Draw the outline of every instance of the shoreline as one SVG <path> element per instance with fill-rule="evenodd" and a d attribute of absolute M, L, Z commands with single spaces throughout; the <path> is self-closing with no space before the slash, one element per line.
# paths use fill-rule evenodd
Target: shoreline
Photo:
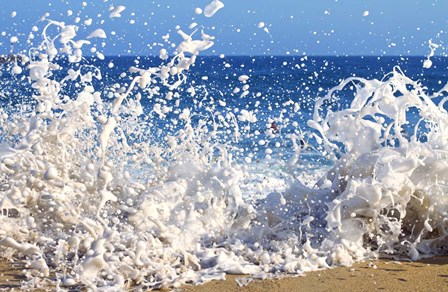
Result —
<path fill-rule="evenodd" d="M 226 281 L 214 281 L 201 285 L 185 285 L 172 291 L 208 292 L 225 291 L 243 291 L 250 292 L 273 291 L 370 291 L 374 290 L 395 291 L 448 291 L 448 255 L 422 259 L 414 262 L 408 261 L 397 261 L 385 259 L 373 260 L 357 263 L 349 267 L 339 267 L 315 271 L 306 273 L 302 276 L 288 276 L 277 279 L 252 280 L 248 275 L 226 275 Z M 27 280 L 21 271 L 25 268 L 22 263 L 11 262 L 6 259 L 0 259 L 0 291 L 21 290 L 21 281 Z M 24 289 L 30 291 L 49 291 L 55 289 L 50 288 Z M 244 286 L 239 286 L 236 279 L 243 279 L 239 282 L 249 282 Z"/>
<path fill-rule="evenodd" d="M 235 280 L 239 278 L 247 278 L 247 275 L 227 275 L 225 281 L 213 281 L 200 286 L 184 286 L 175 291 L 205 292 L 228 291 L 243 291 L 250 292 L 273 291 L 364 291 L 369 292 L 373 290 L 394 291 L 448 291 L 448 256 L 438 256 L 419 260 L 414 262 L 408 261 L 397 261 L 385 259 L 373 260 L 357 263 L 349 267 L 339 267 L 305 273 L 303 276 L 289 277 L 285 277 L 280 279 L 252 280 L 247 286 L 240 287 Z"/>

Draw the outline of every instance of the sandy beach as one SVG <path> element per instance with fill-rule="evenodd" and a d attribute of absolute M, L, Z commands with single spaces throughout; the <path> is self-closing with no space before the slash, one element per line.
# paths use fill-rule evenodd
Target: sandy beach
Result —
<path fill-rule="evenodd" d="M 386 260 L 368 261 L 356 264 L 351 267 L 341 267 L 308 273 L 304 276 L 294 277 L 287 277 L 282 279 L 254 280 L 250 281 L 248 285 L 240 287 L 235 280 L 248 277 L 244 275 L 228 275 L 226 281 L 215 281 L 199 286 L 184 286 L 175 291 L 205 292 L 212 291 L 245 291 L 249 292 L 264 291 L 381 291 L 448 291 L 448 256 L 424 259 L 414 262 L 409 262 Z M 20 291 L 20 282 L 26 279 L 22 273 L 23 266 L 15 264 L 3 259 L 0 263 L 0 291 Z M 39 291 L 50 291 L 54 289 L 39 289 Z"/>
<path fill-rule="evenodd" d="M 9 291 L 15 289 L 20 290 L 20 282 L 26 279 L 22 272 L 23 268 L 22 264 L 19 265 L 8 261 L 8 260 L 2 258 L 0 261 L 0 291 Z"/>
<path fill-rule="evenodd" d="M 442 257 L 430 258 L 414 262 L 400 262 L 388 260 L 369 261 L 355 264 L 351 267 L 341 267 L 308 273 L 304 276 L 296 277 L 291 277 L 275 280 L 253 280 L 246 286 L 240 287 L 235 280 L 246 276 L 228 275 L 226 281 L 219 281 L 211 282 L 201 286 L 189 287 L 184 287 L 180 291 L 202 292 L 215 291 L 246 291 L 250 292 L 261 291 L 448 291 L 448 256 Z"/>

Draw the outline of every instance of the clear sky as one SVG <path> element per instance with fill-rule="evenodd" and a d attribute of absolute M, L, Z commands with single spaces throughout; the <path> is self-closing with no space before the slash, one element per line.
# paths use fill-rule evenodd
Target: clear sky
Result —
<path fill-rule="evenodd" d="M 170 44 L 162 38 L 168 34 L 170 43 L 179 43 L 181 39 L 176 32 L 178 26 L 187 33 L 191 32 L 189 25 L 194 22 L 207 33 L 216 37 L 216 44 L 205 54 L 248 55 L 290 55 L 425 55 L 429 53 L 428 43 L 430 39 L 441 46 L 436 50 L 436 55 L 446 55 L 444 44 L 447 40 L 448 22 L 448 0 L 265 0 L 221 0 L 226 6 L 210 18 L 195 14 L 195 7 L 203 8 L 213 0 L 96 0 L 86 1 L 86 7 L 82 1 L 5 0 L 1 0 L 0 37 L 1 49 L 0 54 L 8 52 L 11 36 L 17 36 L 19 40 L 15 50 L 26 47 L 26 40 L 33 26 L 43 27 L 43 23 L 37 21 L 48 11 L 51 19 L 71 23 L 75 22 L 78 15 L 80 18 L 78 36 L 84 37 L 97 28 L 103 28 L 109 36 L 103 47 L 102 40 L 95 40 L 95 45 L 103 51 L 105 55 L 155 55 L 163 47 L 170 51 Z M 108 7 L 122 5 L 127 7 L 120 18 L 109 19 Z M 83 24 L 89 18 L 93 19 L 91 25 Z M 262 21 L 269 33 L 260 28 Z M 73 15 L 67 16 L 68 9 L 73 10 Z M 35 42 L 40 38 L 37 32 Z M 13 10 L 17 14 L 12 17 Z"/>

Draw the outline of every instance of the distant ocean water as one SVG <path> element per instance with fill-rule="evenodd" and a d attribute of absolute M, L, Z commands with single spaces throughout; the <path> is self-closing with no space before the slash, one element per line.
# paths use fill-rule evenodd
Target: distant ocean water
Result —
<path fill-rule="evenodd" d="M 256 111 L 257 121 L 251 126 L 253 130 L 259 130 L 263 132 L 268 124 L 282 116 L 290 116 L 288 122 L 279 122 L 283 134 L 294 132 L 292 121 L 297 122 L 303 131 L 307 130 L 306 122 L 311 118 L 316 99 L 325 95 L 327 91 L 337 85 L 348 77 L 354 76 L 369 79 L 381 79 L 398 65 L 406 76 L 423 84 L 429 93 L 439 90 L 446 82 L 446 73 L 448 69 L 448 57 L 433 57 L 433 67 L 427 69 L 423 68 L 424 57 L 418 56 L 402 57 L 386 56 L 226 56 L 222 58 L 218 56 L 197 57 L 195 65 L 190 68 L 183 86 L 178 92 L 181 101 L 175 106 L 179 108 L 193 108 L 198 115 L 208 115 L 210 109 L 216 110 L 229 109 Z M 87 68 L 98 68 L 102 76 L 101 80 L 93 80 L 94 85 L 104 89 L 102 99 L 107 100 L 107 90 L 118 84 L 122 85 L 129 84 L 132 78 L 128 70 L 130 66 L 144 68 L 161 65 L 159 57 L 133 56 L 110 56 L 103 60 L 93 57 L 86 57 L 83 65 Z M 2 104 L 14 104 L 22 101 L 31 102 L 32 89 L 28 86 L 16 86 L 20 83 L 26 84 L 27 80 L 22 76 L 16 77 L 11 73 L 10 66 L 3 65 L 0 72 L 0 81 L 2 85 Z M 141 102 L 145 113 L 154 115 L 153 106 L 160 101 L 168 106 L 172 106 L 176 102 L 163 100 L 163 94 L 150 97 L 143 95 Z M 166 116 L 152 120 L 167 134 L 177 130 L 171 123 L 167 128 L 165 123 L 176 116 L 171 111 Z M 61 65 L 61 70 L 52 73 L 54 77 L 62 79 L 69 68 L 76 68 L 76 65 L 70 64 L 63 60 L 56 62 Z M 243 96 L 242 84 L 237 78 L 242 75 L 248 75 L 249 79 L 247 83 L 249 87 L 247 94 Z M 337 102 L 339 107 L 346 105 L 352 100 L 353 96 L 341 92 L 341 98 Z M 62 91 L 72 96 L 77 90 L 76 86 L 68 85 Z M 295 104 L 299 105 L 300 110 L 289 111 Z M 161 94 L 168 91 L 162 88 Z M 281 113 L 288 110 L 287 114 Z"/>
<path fill-rule="evenodd" d="M 424 57 L 420 56 L 303 56 L 226 56 L 222 58 L 218 56 L 197 57 L 196 62 L 187 73 L 186 87 L 182 90 L 181 95 L 187 97 L 192 95 L 186 90 L 192 86 L 200 86 L 207 87 L 207 91 L 210 96 L 225 101 L 228 106 L 255 109 L 257 104 L 261 104 L 260 115 L 268 117 L 278 115 L 283 108 L 285 102 L 292 101 L 300 103 L 302 116 L 298 116 L 300 122 L 309 118 L 317 98 L 322 96 L 330 89 L 348 77 L 355 76 L 370 79 L 381 79 L 397 65 L 411 79 L 420 81 L 427 88 L 428 92 L 433 92 L 446 83 L 446 71 L 448 67 L 448 58 L 442 57 L 433 57 L 433 67 L 427 69 L 423 68 Z M 93 57 L 86 57 L 83 66 L 97 67 L 102 73 L 102 80 L 93 82 L 105 87 L 130 80 L 129 67 L 134 66 L 142 68 L 161 65 L 159 57 L 133 56 L 110 56 L 103 60 Z M 0 74 L 3 94 L 10 98 L 2 98 L 3 103 L 15 102 L 26 96 L 24 91 L 30 88 L 18 88 L 15 84 L 24 78 L 12 75 L 8 65 L 3 65 Z M 242 91 L 237 93 L 233 92 L 236 87 L 242 87 L 237 77 L 244 74 L 249 76 L 250 94 L 241 98 Z M 52 74 L 63 76 L 67 69 L 77 66 L 63 61 L 57 61 L 62 67 L 60 71 Z M 142 102 L 146 109 L 150 109 L 156 98 L 143 98 Z M 194 98 L 182 100 L 186 107 L 194 107 Z"/>

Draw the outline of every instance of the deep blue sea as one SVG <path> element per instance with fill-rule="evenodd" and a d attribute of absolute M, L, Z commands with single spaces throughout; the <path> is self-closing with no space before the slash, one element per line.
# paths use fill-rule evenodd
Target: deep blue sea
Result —
<path fill-rule="evenodd" d="M 287 159 L 291 145 L 290 141 L 284 138 L 290 133 L 305 132 L 309 129 L 305 123 L 312 117 L 315 101 L 346 78 L 354 76 L 369 79 L 382 79 L 397 66 L 411 79 L 420 81 L 429 94 L 442 88 L 447 83 L 448 58 L 438 57 L 432 58 L 433 66 L 427 70 L 423 68 L 424 57 L 362 56 L 339 57 L 331 56 L 207 56 L 198 58 L 195 64 L 185 73 L 186 79 L 184 83 L 176 92 L 178 96 L 169 100 L 164 95 L 169 91 L 161 86 L 159 94 L 153 95 L 141 91 L 141 103 L 148 121 L 154 130 L 152 139 L 162 141 L 165 136 L 176 134 L 179 129 L 177 119 L 180 111 L 186 107 L 194 113 L 192 119 L 197 122 L 202 119 L 211 120 L 218 113 L 234 113 L 236 117 L 242 109 L 256 114 L 256 122 L 248 123 L 244 130 L 245 134 L 232 143 L 236 149 L 235 154 L 245 156 L 250 152 L 257 158 L 265 157 L 258 144 L 264 137 L 264 133 L 274 122 L 279 129 L 280 134 L 270 138 L 271 145 L 279 141 Z M 158 57 L 130 56 L 119 57 L 115 56 L 101 60 L 87 57 L 82 64 L 81 72 L 98 68 L 102 76 L 101 80 L 93 79 L 92 85 L 102 93 L 102 99 L 111 99 L 111 88 L 125 87 L 129 85 L 134 75 L 128 69 L 133 66 L 140 68 L 158 67 L 163 62 Z M 17 76 L 11 74 L 11 65 L 5 64 L 0 67 L 0 80 L 3 106 L 33 104 L 33 90 L 24 74 Z M 61 80 L 70 68 L 79 69 L 78 64 L 70 64 L 64 58 L 57 62 L 60 66 L 52 78 Z M 351 102 L 353 94 L 341 91 L 338 98 L 331 107 L 334 111 L 343 108 Z M 61 93 L 73 98 L 79 90 L 75 83 L 67 83 Z M 156 103 L 175 109 L 164 115 L 157 114 L 153 109 Z M 243 83 L 237 78 L 242 75 L 247 75 L 249 79 Z M 327 164 L 316 155 L 311 159 L 319 163 Z M 243 96 L 243 85 L 249 86 L 247 94 Z"/>
<path fill-rule="evenodd" d="M 421 56 L 405 57 L 383 56 L 352 56 L 348 57 L 324 56 L 227 56 L 223 58 L 215 56 L 197 57 L 196 62 L 186 74 L 188 78 L 180 92 L 183 96 L 192 96 L 186 90 L 192 86 L 206 88 L 209 96 L 225 101 L 228 107 L 243 107 L 247 109 L 254 109 L 256 104 L 262 104 L 262 108 L 271 108 L 263 115 L 270 116 L 284 108 L 284 102 L 292 101 L 300 103 L 303 117 L 308 118 L 309 110 L 312 110 L 317 97 L 322 96 L 330 89 L 348 77 L 355 76 L 370 79 L 382 79 L 397 66 L 409 77 L 414 80 L 419 80 L 427 89 L 429 93 L 439 90 L 447 81 L 446 74 L 448 67 L 448 58 L 442 57 L 433 57 L 433 67 L 426 69 L 422 68 L 425 57 Z M 134 56 L 112 57 L 102 60 L 87 57 L 83 65 L 89 64 L 100 69 L 102 74 L 102 80 L 94 82 L 96 86 L 104 89 L 118 83 L 130 81 L 132 77 L 128 69 L 133 66 L 143 69 L 161 64 L 161 60 L 157 57 Z M 30 90 L 29 86 L 20 87 L 16 85 L 26 79 L 23 74 L 18 77 L 11 74 L 8 64 L 0 65 L 0 79 L 3 95 L 10 97 L 2 100 L 3 104 L 29 97 L 23 90 Z M 233 93 L 234 87 L 243 87 L 237 77 L 244 74 L 250 77 L 247 83 L 250 87 L 250 94 L 243 98 L 239 97 L 241 93 Z M 59 60 L 61 76 L 65 76 L 66 70 L 78 66 Z M 150 108 L 156 98 L 147 98 L 143 95 L 142 103 Z M 200 92 L 195 98 L 187 99 L 181 101 L 192 103 L 184 106 L 192 106 L 201 97 Z M 109 67 L 109 63 L 113 63 L 113 68 Z"/>

